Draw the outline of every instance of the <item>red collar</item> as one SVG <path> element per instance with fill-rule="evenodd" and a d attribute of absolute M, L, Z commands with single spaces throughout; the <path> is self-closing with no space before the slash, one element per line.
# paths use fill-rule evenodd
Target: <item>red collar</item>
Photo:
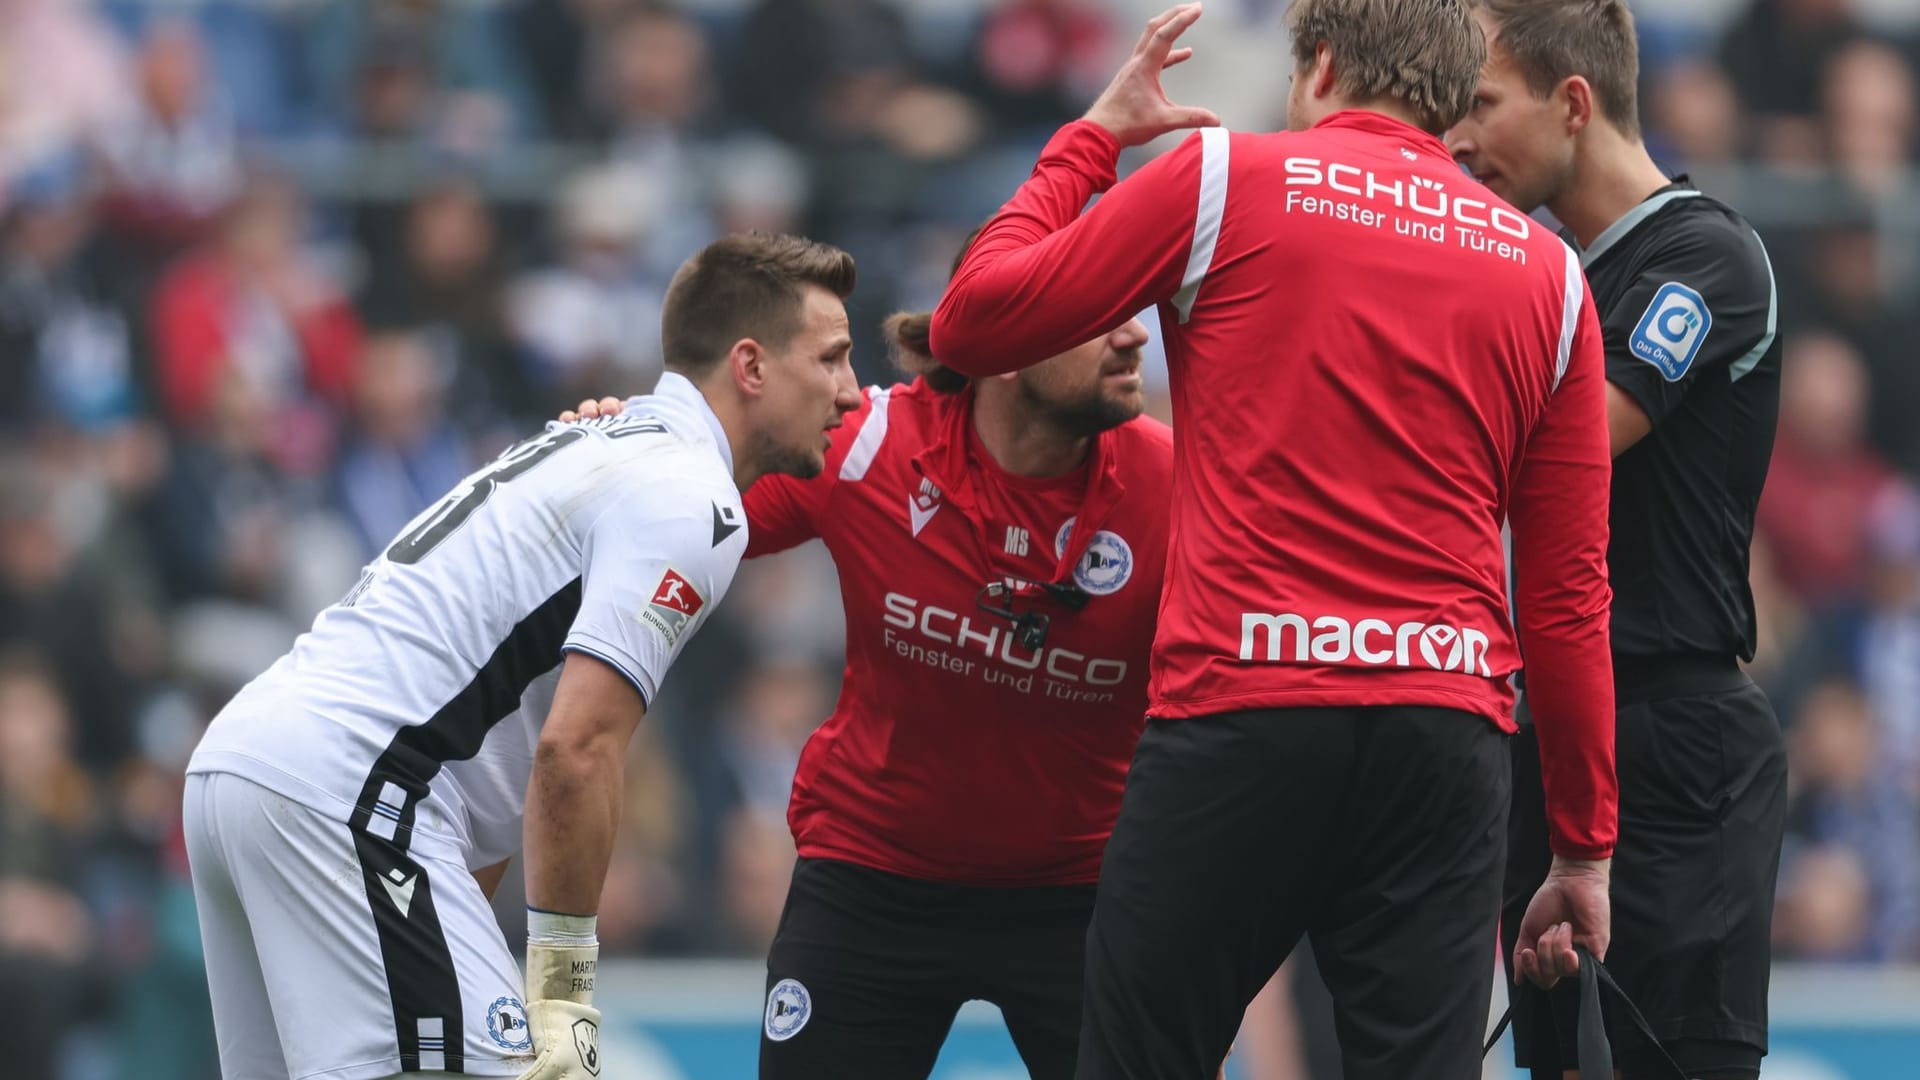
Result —
<path fill-rule="evenodd" d="M 974 388 L 970 385 L 957 394 L 935 394 L 938 419 L 929 432 L 928 444 L 912 460 L 913 468 L 939 488 L 946 503 L 961 512 L 978 532 L 982 527 L 977 486 L 993 483 L 1002 470 L 987 455 L 984 447 L 974 450 L 973 422 Z M 1111 429 L 1094 438 L 1086 471 L 1086 486 L 1080 500 L 1070 541 L 1054 567 L 1052 582 L 1067 582 L 1091 539 L 1107 521 L 1125 493 L 1114 450 L 1119 429 Z M 972 460 L 976 452 L 982 460 Z"/>
<path fill-rule="evenodd" d="M 1440 138 L 1417 127 L 1385 114 L 1366 109 L 1350 108 L 1330 114 L 1314 125 L 1313 130 L 1328 129 L 1347 129 L 1384 137 L 1405 139 L 1413 149 L 1423 148 L 1427 151 L 1451 159 L 1451 152 Z"/>

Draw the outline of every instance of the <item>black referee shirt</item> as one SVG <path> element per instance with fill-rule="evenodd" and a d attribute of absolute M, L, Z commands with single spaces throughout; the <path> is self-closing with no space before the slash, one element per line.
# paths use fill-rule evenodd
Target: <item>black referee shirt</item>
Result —
<path fill-rule="evenodd" d="M 1684 177 L 1660 190 L 1603 232 L 1581 256 L 1602 320 L 1608 380 L 1639 403 L 1653 423 L 1652 432 L 1614 460 L 1609 565 L 1614 596 L 1612 638 L 1615 655 L 1634 657 L 1701 654 L 1752 659 L 1757 632 L 1748 578 L 1750 541 L 1775 434 L 1781 369 L 1777 292 L 1768 256 L 1758 235 L 1739 213 L 1694 188 Z"/>

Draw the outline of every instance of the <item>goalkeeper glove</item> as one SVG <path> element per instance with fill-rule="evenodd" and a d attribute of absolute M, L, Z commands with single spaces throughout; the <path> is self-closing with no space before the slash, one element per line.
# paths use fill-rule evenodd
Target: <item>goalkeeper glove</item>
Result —
<path fill-rule="evenodd" d="M 562 916 L 530 911 L 526 982 L 528 1023 L 536 1058 L 531 1068 L 521 1074 L 518 1080 L 585 1080 L 601 1075 L 598 1036 L 601 1014 L 592 1004 L 599 946 L 595 934 L 596 917 Z"/>

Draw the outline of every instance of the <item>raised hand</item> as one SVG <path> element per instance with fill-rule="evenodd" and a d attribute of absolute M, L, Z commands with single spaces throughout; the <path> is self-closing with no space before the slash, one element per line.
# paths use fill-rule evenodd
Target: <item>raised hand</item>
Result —
<path fill-rule="evenodd" d="M 1150 20 L 1132 53 L 1084 117 L 1111 132 L 1123 147 L 1143 144 L 1168 132 L 1189 128 L 1219 126 L 1221 120 L 1210 110 L 1171 103 L 1161 85 L 1161 72 L 1193 57 L 1192 47 L 1174 48 L 1175 41 L 1202 15 L 1201 3 L 1188 3 L 1164 11 Z"/>

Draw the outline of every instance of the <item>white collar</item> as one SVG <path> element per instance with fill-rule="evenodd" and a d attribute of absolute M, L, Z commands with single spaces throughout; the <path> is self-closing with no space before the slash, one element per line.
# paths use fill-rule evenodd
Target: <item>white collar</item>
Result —
<path fill-rule="evenodd" d="M 676 372 L 668 371 L 662 373 L 653 391 L 653 396 L 664 398 L 687 407 L 703 418 L 713 437 L 716 448 L 730 476 L 734 476 L 734 461 L 728 437 L 717 415 L 699 388 L 684 376 Z"/>

